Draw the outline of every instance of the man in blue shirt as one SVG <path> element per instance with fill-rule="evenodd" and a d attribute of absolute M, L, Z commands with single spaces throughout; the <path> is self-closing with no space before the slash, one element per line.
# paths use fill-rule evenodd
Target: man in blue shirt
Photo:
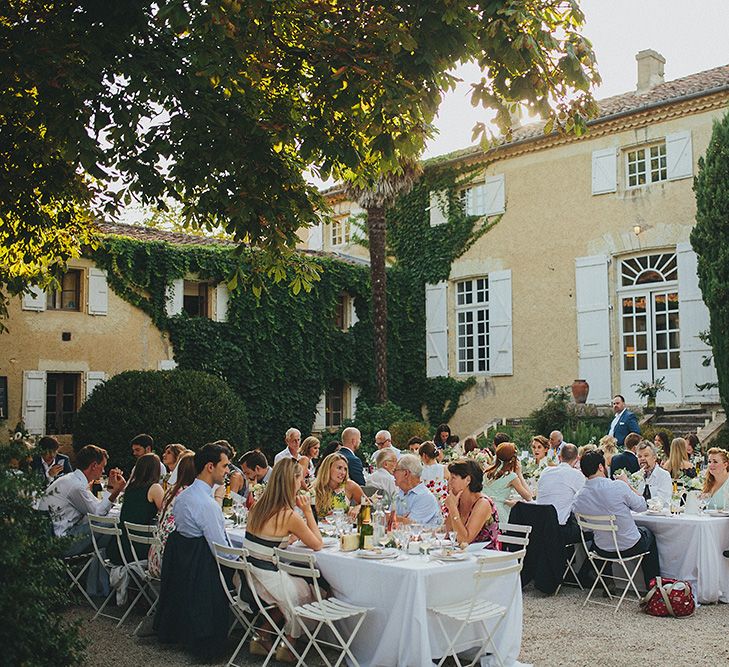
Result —
<path fill-rule="evenodd" d="M 174 510 L 176 529 L 183 537 L 193 538 L 204 536 L 211 548 L 214 542 L 223 545 L 230 544 L 226 535 L 223 514 L 213 495 L 213 485 L 223 484 L 228 471 L 229 451 L 224 445 L 214 444 L 206 444 L 195 453 L 194 460 L 197 476 L 193 484 L 181 492 L 175 502 Z"/>
<path fill-rule="evenodd" d="M 415 523 L 427 526 L 437 526 L 443 521 L 438 501 L 421 480 L 422 470 L 422 464 L 418 457 L 411 454 L 402 454 L 394 470 L 395 483 L 399 490 L 396 500 L 396 508 L 397 520 L 402 523 Z"/>

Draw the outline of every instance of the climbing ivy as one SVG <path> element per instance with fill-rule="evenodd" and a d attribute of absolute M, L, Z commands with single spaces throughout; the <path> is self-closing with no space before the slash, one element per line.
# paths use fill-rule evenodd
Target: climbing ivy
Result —
<path fill-rule="evenodd" d="M 90 251 L 92 259 L 107 272 L 110 287 L 120 296 L 149 315 L 158 328 L 169 335 L 179 367 L 208 371 L 226 380 L 245 401 L 250 421 L 249 436 L 251 445 L 274 451 L 281 445 L 283 432 L 293 424 L 306 432 L 313 421 L 319 397 L 336 379 L 359 385 L 361 401 L 372 404 L 375 393 L 371 326 L 369 269 L 365 265 L 322 256 L 313 260 L 321 277 L 312 290 L 294 295 L 284 281 L 270 286 L 259 295 L 241 287 L 231 292 L 226 323 L 180 314 L 168 318 L 165 308 L 166 288 L 173 280 L 191 275 L 217 283 L 245 273 L 256 258 L 250 253 L 232 252 L 228 245 L 175 245 L 110 236 L 95 250 Z M 388 214 L 389 248 L 396 261 L 388 273 L 388 313 L 389 395 L 396 404 L 418 416 L 424 413 L 433 426 L 454 415 L 462 392 L 474 382 L 445 378 L 425 378 L 425 284 L 447 279 L 451 263 L 496 222 L 481 223 L 463 213 L 456 190 L 465 173 L 441 169 L 428 172 L 413 191 L 400 199 Z M 428 211 L 430 190 L 446 190 L 449 203 L 448 223 L 430 228 Z M 352 297 L 359 321 L 346 332 L 336 329 L 335 314 L 340 294 L 347 293 Z"/>

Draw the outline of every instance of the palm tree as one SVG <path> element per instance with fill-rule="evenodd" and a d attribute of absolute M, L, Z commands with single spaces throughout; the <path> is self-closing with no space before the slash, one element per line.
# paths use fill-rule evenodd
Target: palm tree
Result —
<path fill-rule="evenodd" d="M 373 337 L 376 389 L 376 403 L 384 403 L 387 399 L 387 294 L 386 255 L 386 212 L 397 197 L 410 191 L 422 171 L 420 165 L 414 161 L 401 161 L 396 171 L 382 175 L 374 182 L 366 186 L 351 184 L 346 187 L 346 195 L 367 212 L 367 229 L 370 257 L 370 267 L 372 291 L 372 318 L 374 330 Z"/>

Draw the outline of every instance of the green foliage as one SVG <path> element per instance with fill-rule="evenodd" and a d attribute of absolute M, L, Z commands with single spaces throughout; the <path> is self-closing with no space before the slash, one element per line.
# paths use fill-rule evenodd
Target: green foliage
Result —
<path fill-rule="evenodd" d="M 534 435 L 539 434 L 548 437 L 552 430 L 561 430 L 569 423 L 568 398 L 562 393 L 555 393 L 552 388 L 546 388 L 547 398 L 542 406 L 533 411 L 530 415 L 527 422 Z"/>
<path fill-rule="evenodd" d="M 698 256 L 698 268 L 699 284 L 710 315 L 710 326 L 709 335 L 713 353 L 713 360 L 717 372 L 719 392 L 724 410 L 729 412 L 729 338 L 726 334 L 729 329 L 729 115 L 725 115 L 721 120 L 715 122 L 711 139 L 705 155 L 699 159 L 699 170 L 694 182 L 697 209 L 696 222 L 691 234 L 691 243 Z"/>
<path fill-rule="evenodd" d="M 133 465 L 129 442 L 138 433 L 148 433 L 154 437 L 158 455 L 167 443 L 180 443 L 191 449 L 196 449 L 206 443 L 219 439 L 226 439 L 240 452 L 248 445 L 248 419 L 245 405 L 224 381 L 208 373 L 190 370 L 167 371 L 129 371 L 118 374 L 96 388 L 80 409 L 74 424 L 74 447 L 77 451 L 86 444 L 95 444 L 108 450 L 111 465 L 127 470 Z"/>
<path fill-rule="evenodd" d="M 571 393 L 569 387 L 556 386 L 545 389 L 546 399 L 543 405 L 531 413 L 525 425 L 532 435 L 540 434 L 548 437 L 551 431 L 558 430 L 562 432 L 565 441 L 578 445 L 586 444 L 593 440 L 597 441 L 607 433 L 612 418 L 608 416 L 604 417 L 594 416 L 579 416 L 569 409 Z"/>
<path fill-rule="evenodd" d="M 671 429 L 664 427 L 654 426 L 649 423 L 649 424 L 641 428 L 641 438 L 650 442 L 650 443 L 654 443 L 655 436 L 659 432 L 663 432 L 667 434 L 669 443 L 676 437 L 677 437 Z M 684 437 L 682 433 L 680 437 Z M 666 451 L 666 456 L 669 454 Z"/>
<path fill-rule="evenodd" d="M 50 536 L 47 518 L 32 508 L 33 495 L 41 491 L 39 482 L 32 477 L 8 471 L 7 460 L 19 454 L 4 445 L 0 465 L 0 518 L 0 591 L 0 641 L 3 664 L 33 667 L 54 667 L 58 665 L 81 665 L 84 661 L 84 642 L 80 639 L 78 626 L 64 621 L 62 611 L 68 600 L 68 581 L 60 557 L 66 543 Z"/>
<path fill-rule="evenodd" d="M 413 437 L 418 437 L 425 441 L 430 438 L 432 429 L 428 424 L 421 421 L 407 420 L 393 422 L 389 427 L 392 438 L 392 442 L 394 446 L 404 450 L 409 440 Z"/>

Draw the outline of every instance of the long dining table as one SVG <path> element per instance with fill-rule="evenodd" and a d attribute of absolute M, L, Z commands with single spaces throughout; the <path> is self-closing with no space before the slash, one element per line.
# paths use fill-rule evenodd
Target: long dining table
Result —
<path fill-rule="evenodd" d="M 471 553 L 462 561 L 443 562 L 426 555 L 400 555 L 394 559 L 372 560 L 358 557 L 355 552 L 343 552 L 336 546 L 315 552 L 317 566 L 331 587 L 333 595 L 349 603 L 370 608 L 351 649 L 362 667 L 423 667 L 442 657 L 448 644 L 434 615 L 428 608 L 468 599 L 475 592 L 474 575 L 478 567 L 477 555 Z M 494 641 L 504 665 L 518 665 L 522 634 L 522 595 L 518 572 L 503 577 L 484 580 L 478 597 L 503 605 L 507 611 L 495 634 Z M 483 635 L 475 624 L 464 631 L 457 650 L 466 652 L 480 644 Z M 244 532 L 240 529 L 230 529 L 228 534 L 233 544 L 241 546 Z M 444 622 L 445 629 L 449 634 L 457 632 L 459 624 Z M 478 555 L 488 558 L 499 552 L 482 551 Z M 493 656 L 484 656 L 482 665 L 490 665 Z"/>

